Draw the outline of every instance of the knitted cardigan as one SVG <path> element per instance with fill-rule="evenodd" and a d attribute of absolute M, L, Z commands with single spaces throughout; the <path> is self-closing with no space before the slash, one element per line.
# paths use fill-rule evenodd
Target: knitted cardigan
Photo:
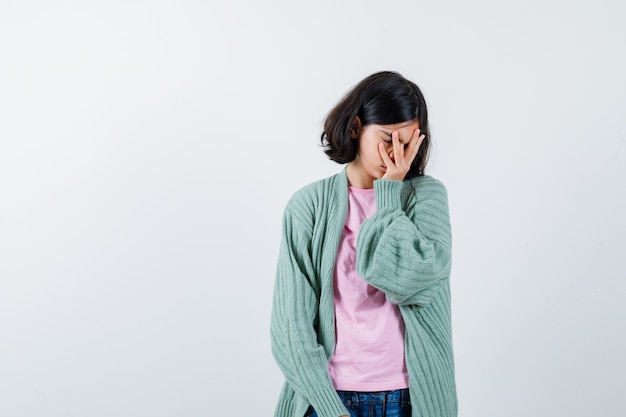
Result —
<path fill-rule="evenodd" d="M 451 235 L 446 190 L 441 182 L 429 176 L 422 176 L 410 180 L 400 181 L 382 179 L 373 181 L 378 212 L 363 223 L 358 233 L 356 267 L 360 276 L 371 285 L 383 291 L 390 302 L 398 305 L 405 325 L 405 355 L 413 417 L 453 417 L 457 415 L 457 404 L 452 347 L 449 280 L 451 264 Z M 335 335 L 333 285 L 335 260 L 348 209 L 348 185 L 344 168 L 340 173 L 303 187 L 291 197 L 284 211 L 281 242 L 276 272 L 270 330 L 273 356 L 286 378 L 275 412 L 275 417 L 303 417 L 310 404 L 320 417 L 336 417 L 349 414 L 335 390 L 328 374 L 328 364 L 335 347 Z"/>

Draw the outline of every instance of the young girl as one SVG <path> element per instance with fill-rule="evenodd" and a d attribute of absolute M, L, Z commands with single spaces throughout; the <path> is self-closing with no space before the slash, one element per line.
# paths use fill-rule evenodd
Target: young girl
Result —
<path fill-rule="evenodd" d="M 302 188 L 293 195 L 285 208 L 272 311 L 271 334 L 273 356 L 286 378 L 275 413 L 276 417 L 320 416 L 383 417 L 448 417 L 457 415 L 457 406 L 451 337 L 449 280 L 451 261 L 451 237 L 446 190 L 441 182 L 424 174 L 430 142 L 426 103 L 418 86 L 395 72 L 380 72 L 365 78 L 350 91 L 327 116 L 322 137 L 325 153 L 333 160 L 346 166 L 340 173 Z"/>

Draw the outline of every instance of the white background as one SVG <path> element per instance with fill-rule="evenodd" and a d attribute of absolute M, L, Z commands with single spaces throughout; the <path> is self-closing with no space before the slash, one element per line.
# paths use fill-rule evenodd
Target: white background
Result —
<path fill-rule="evenodd" d="M 626 28 L 623 1 L 448 1 L 189 1 L 0 1 L 0 415 L 4 417 L 271 416 L 283 378 L 270 355 L 269 324 L 274 273 L 283 205 L 297 188 L 343 169 L 325 158 L 318 141 L 324 116 L 351 86 L 374 71 L 397 70 L 421 87 L 428 101 L 434 146 L 428 172 L 448 186 L 454 241 L 452 285 L 454 338 L 460 417 L 575 416 L 624 416 L 626 277 Z"/>

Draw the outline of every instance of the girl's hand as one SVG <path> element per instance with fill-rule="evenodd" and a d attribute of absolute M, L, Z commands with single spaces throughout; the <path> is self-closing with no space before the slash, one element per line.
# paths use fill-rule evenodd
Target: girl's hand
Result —
<path fill-rule="evenodd" d="M 398 132 L 393 130 L 392 137 L 393 150 L 388 155 L 383 142 L 379 143 L 378 147 L 379 153 L 386 167 L 386 171 L 382 179 L 396 180 L 403 181 L 411 166 L 411 165 L 417 154 L 425 135 L 421 134 L 419 129 L 416 129 L 406 147 L 400 142 Z"/>

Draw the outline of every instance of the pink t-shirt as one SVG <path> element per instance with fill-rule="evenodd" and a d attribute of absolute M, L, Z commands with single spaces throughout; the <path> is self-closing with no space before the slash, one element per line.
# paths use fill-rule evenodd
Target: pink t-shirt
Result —
<path fill-rule="evenodd" d="M 356 237 L 362 222 L 377 212 L 374 189 L 360 189 L 349 186 L 349 208 L 337 255 L 335 267 L 334 292 L 336 328 L 336 347 L 329 364 L 329 374 L 337 390 L 358 391 L 381 391 L 408 388 L 408 376 L 405 363 L 404 346 L 404 324 L 397 306 L 387 301 L 383 292 L 367 284 L 356 272 Z"/>

